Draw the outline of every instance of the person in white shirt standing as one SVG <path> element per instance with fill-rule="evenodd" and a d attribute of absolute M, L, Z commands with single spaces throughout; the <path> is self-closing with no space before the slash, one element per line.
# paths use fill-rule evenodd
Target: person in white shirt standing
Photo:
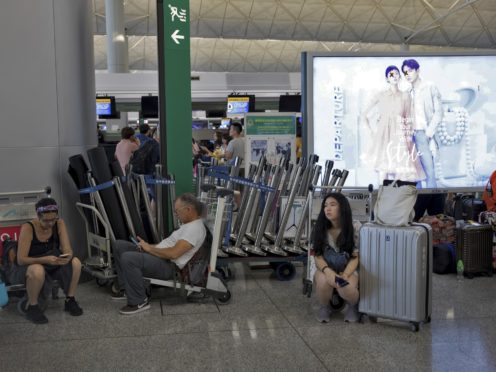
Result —
<path fill-rule="evenodd" d="M 411 85 L 410 93 L 412 98 L 412 117 L 413 121 L 412 125 L 414 136 L 413 136 L 426 177 L 426 188 L 437 188 L 433 155 L 434 147 L 437 147 L 434 137 L 437 127 L 441 122 L 443 118 L 443 111 L 440 92 L 433 83 L 421 79 L 419 74 L 420 64 L 414 59 L 403 60 L 402 71 L 406 79 Z"/>
<path fill-rule="evenodd" d="M 172 279 L 176 268 L 182 269 L 199 249 L 205 240 L 206 230 L 202 218 L 203 205 L 192 193 L 186 193 L 177 198 L 174 204 L 174 212 L 182 223 L 179 229 L 175 231 L 167 238 L 155 245 L 150 244 L 138 237 L 138 245 L 127 241 L 117 240 L 113 248 L 115 263 L 119 286 L 122 291 L 111 298 L 116 299 L 127 299 L 127 305 L 120 309 L 120 313 L 126 315 L 138 313 L 151 308 L 146 292 L 143 277 L 151 277 L 164 280 Z"/>

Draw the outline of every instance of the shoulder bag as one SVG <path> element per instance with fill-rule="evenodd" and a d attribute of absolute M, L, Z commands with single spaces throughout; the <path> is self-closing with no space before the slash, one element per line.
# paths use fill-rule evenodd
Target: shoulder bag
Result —
<path fill-rule="evenodd" d="M 374 222 L 385 225 L 396 226 L 405 226 L 412 222 L 415 216 L 414 207 L 417 197 L 417 190 L 415 186 L 407 184 L 400 186 L 399 187 L 397 179 L 394 182 L 386 186 L 380 186 L 377 199 L 374 208 Z"/>

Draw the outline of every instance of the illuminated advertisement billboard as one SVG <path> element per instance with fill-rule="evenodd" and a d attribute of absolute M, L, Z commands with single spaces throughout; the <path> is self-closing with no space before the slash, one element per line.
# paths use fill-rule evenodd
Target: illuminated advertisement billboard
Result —
<path fill-rule="evenodd" d="M 327 55 L 308 53 L 304 62 L 306 115 L 308 123 L 307 142 L 307 152 L 319 155 L 322 164 L 328 159 L 335 160 L 335 167 L 351 171 L 346 183 L 350 186 L 366 186 L 371 183 L 377 186 L 384 179 L 398 179 L 417 182 L 417 186 L 425 188 L 467 187 L 484 185 L 496 165 L 496 78 L 493 72 L 496 64 L 496 55 L 416 55 L 412 54 L 376 55 L 359 55 L 355 54 Z"/>

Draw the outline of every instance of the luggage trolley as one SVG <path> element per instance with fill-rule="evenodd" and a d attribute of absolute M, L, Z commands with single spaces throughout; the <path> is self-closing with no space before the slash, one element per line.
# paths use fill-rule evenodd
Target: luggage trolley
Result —
<path fill-rule="evenodd" d="M 322 199 L 326 193 L 332 191 L 344 193 L 350 201 L 350 204 L 354 218 L 362 222 L 371 222 L 373 202 L 373 186 L 361 187 L 328 186 L 323 186 L 313 185 L 310 189 L 308 193 L 309 206 L 308 231 L 312 230 L 313 223 L 317 218 L 320 210 Z M 313 247 L 310 239 L 308 244 L 307 267 L 306 277 L 303 281 L 303 294 L 310 298 L 313 290 L 313 279 L 316 269 Z M 335 310 L 341 310 L 345 304 L 343 299 L 338 295 L 337 291 L 334 291 L 330 303 L 331 307 Z"/>
<path fill-rule="evenodd" d="M 258 167 L 250 166 L 250 173 L 253 180 L 226 174 L 215 167 L 208 172 L 209 176 L 219 180 L 214 182 L 225 181 L 228 189 L 230 184 L 237 183 L 245 186 L 245 190 L 235 225 L 232 230 L 227 226 L 223 229 L 224 243 L 219 251 L 218 271 L 227 278 L 231 275 L 227 267 L 229 263 L 238 262 L 269 262 L 278 266 L 273 267 L 279 280 L 289 280 L 294 276 L 295 272 L 293 265 L 289 262 L 302 257 L 287 257 L 282 264 L 280 257 L 271 257 L 263 250 L 261 243 L 264 231 L 270 215 L 277 189 L 274 185 L 279 182 L 282 169 L 281 166 L 269 166 L 265 164 L 265 158 L 261 157 Z M 228 193 L 232 191 L 210 185 L 202 185 L 201 200 L 208 203 L 212 200 L 214 194 L 220 192 Z M 228 210 L 224 218 L 224 224 L 228 225 L 232 221 Z M 215 210 L 215 206 L 209 205 L 209 216 Z M 230 200 L 228 195 L 226 204 Z"/>
<path fill-rule="evenodd" d="M 218 257 L 227 257 L 227 254 L 222 251 L 221 247 L 229 244 L 231 226 L 233 211 L 233 191 L 228 189 L 216 187 L 212 185 L 203 185 L 201 194 L 200 195 L 200 200 L 206 207 L 205 223 L 210 230 L 213 231 L 218 208 L 218 198 L 223 196 L 225 205 L 223 210 L 220 229 L 221 231 L 221 238 L 219 241 L 218 254 L 217 252 Z"/>
<path fill-rule="evenodd" d="M 88 257 L 83 263 L 83 270 L 87 272 L 95 278 L 98 285 L 105 286 L 116 277 L 115 269 L 113 265 L 112 256 L 112 244 L 116 239 L 114 233 L 99 192 L 107 188 L 115 187 L 125 218 L 125 220 L 131 237 L 137 238 L 125 198 L 123 194 L 121 179 L 117 177 L 100 185 L 96 185 L 94 180 L 89 173 L 88 175 L 90 187 L 79 190 L 79 194 L 90 194 L 91 198 L 91 205 L 77 202 L 76 207 L 84 220 L 87 239 Z M 149 221 L 153 221 L 150 208 L 150 203 L 146 185 L 152 185 L 158 188 L 159 185 L 168 185 L 172 189 L 175 184 L 174 179 L 153 178 L 149 178 L 142 176 L 136 176 L 137 186 L 133 187 L 139 194 L 136 200 L 137 204 L 143 200 Z M 151 226 L 151 238 L 158 241 L 161 233 L 161 220 L 157 219 L 158 226 Z M 160 217 L 162 205 L 162 191 L 160 188 L 157 193 L 157 213 Z M 122 179 L 126 182 L 131 181 L 126 176 Z M 112 291 L 118 290 L 113 287 Z"/>
<path fill-rule="evenodd" d="M 51 187 L 47 185 L 44 189 L 32 191 L 12 192 L 0 193 L 0 242 L 3 246 L 4 242 L 11 240 L 18 241 L 20 230 L 22 224 L 37 217 L 35 209 L 35 205 L 40 199 L 51 196 Z M 3 254 L 3 248 L 0 252 L 0 270 L 3 279 L 5 275 L 5 282 L 8 296 L 21 297 L 25 294 L 25 288 L 24 284 L 17 284 L 8 282 L 4 271 L 5 263 L 1 261 Z M 58 286 L 52 286 L 52 297 L 57 298 Z M 23 301 L 19 301 L 19 304 Z"/>

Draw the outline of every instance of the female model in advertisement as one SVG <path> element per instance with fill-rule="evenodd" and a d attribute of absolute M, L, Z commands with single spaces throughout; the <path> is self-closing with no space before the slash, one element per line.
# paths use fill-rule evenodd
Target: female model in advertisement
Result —
<path fill-rule="evenodd" d="M 385 72 L 388 89 L 378 94 L 366 108 L 363 112 L 362 116 L 372 134 L 370 146 L 362 157 L 363 161 L 371 165 L 379 174 L 379 182 L 385 179 L 400 179 L 406 181 L 418 181 L 424 179 L 425 175 L 420 162 L 418 153 L 412 139 L 413 133 L 410 113 L 411 109 L 411 102 L 409 94 L 400 90 L 398 86 L 401 77 L 399 69 L 395 66 L 388 66 Z M 378 118 L 375 126 L 371 126 L 369 117 L 374 109 L 378 109 Z"/>

